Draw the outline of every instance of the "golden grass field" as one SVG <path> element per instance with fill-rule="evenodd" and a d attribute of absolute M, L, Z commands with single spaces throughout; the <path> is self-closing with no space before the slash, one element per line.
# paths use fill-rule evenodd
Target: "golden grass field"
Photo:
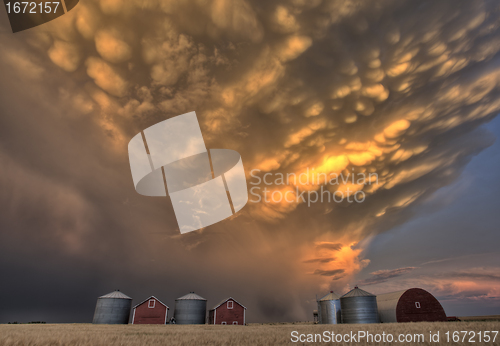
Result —
<path fill-rule="evenodd" d="M 499 321 L 500 323 L 500 315 L 489 315 L 487 316 L 469 316 L 457 317 L 462 321 Z"/>
<path fill-rule="evenodd" d="M 387 324 L 357 325 L 319 325 L 310 323 L 256 324 L 251 324 L 247 326 L 195 325 L 105 325 L 79 324 L 34 324 L 0 325 L 0 345 L 4 346 L 38 345 L 49 346 L 84 346 L 145 345 L 149 346 L 164 345 L 171 346 L 184 345 L 188 346 L 209 345 L 282 345 L 305 344 L 300 342 L 291 343 L 291 334 L 294 330 L 299 333 L 310 334 L 322 333 L 326 331 L 332 331 L 336 333 L 349 333 L 361 330 L 373 333 L 412 334 L 421 333 L 426 336 L 425 342 L 414 343 L 420 345 L 468 345 L 473 343 L 445 343 L 444 333 L 448 331 L 500 331 L 500 322 L 492 322 L 458 322 Z M 440 332 L 440 343 L 428 342 L 429 331 Z M 363 342 L 348 343 L 354 345 L 388 345 L 392 343 Z M 495 342 L 481 343 L 476 339 L 475 345 L 500 345 L 500 334 Z M 345 344 L 333 342 L 329 344 Z"/>

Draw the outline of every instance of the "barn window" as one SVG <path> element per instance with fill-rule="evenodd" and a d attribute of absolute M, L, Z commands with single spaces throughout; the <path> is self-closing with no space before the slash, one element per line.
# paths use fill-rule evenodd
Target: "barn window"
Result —
<path fill-rule="evenodd" d="M 420 308 L 421 307 L 419 302 L 415 302 L 415 304 L 416 308 Z"/>
<path fill-rule="evenodd" d="M 233 309 L 233 301 L 228 301 L 227 304 L 227 309 Z"/>
<path fill-rule="evenodd" d="M 228 324 L 224 321 L 220 323 L 223 325 L 225 325 Z"/>
<path fill-rule="evenodd" d="M 232 324 L 234 325 L 238 325 L 238 322 L 237 321 L 233 321 Z"/>
<path fill-rule="evenodd" d="M 148 308 L 154 308 L 155 306 L 155 301 L 156 300 L 153 299 L 149 300 L 148 304 Z"/>

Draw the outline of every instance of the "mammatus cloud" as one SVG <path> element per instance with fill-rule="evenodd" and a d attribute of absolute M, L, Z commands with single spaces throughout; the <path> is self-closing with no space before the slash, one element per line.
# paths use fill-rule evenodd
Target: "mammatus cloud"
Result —
<path fill-rule="evenodd" d="M 370 261 L 362 256 L 369 239 L 411 218 L 416 207 L 427 200 L 437 189 L 454 181 L 473 156 L 492 144 L 492 138 L 475 128 L 492 119 L 500 110 L 499 86 L 500 78 L 498 7 L 495 1 L 394 1 L 304 1 L 278 2 L 244 1 L 186 2 L 87 0 L 57 20 L 17 37 L 2 37 L 1 65 L 38 101 L 48 108 L 34 121 L 72 124 L 59 132 L 70 132 L 79 142 L 68 136 L 62 144 L 55 134 L 37 140 L 38 146 L 48 145 L 58 160 L 21 166 L 29 176 L 59 176 L 79 204 L 80 216 L 95 211 L 95 224 L 78 223 L 82 231 L 73 233 L 71 241 L 90 252 L 92 241 L 102 245 L 101 234 L 120 235 L 120 243 L 109 252 L 135 263 L 134 275 L 141 276 L 143 268 L 158 268 L 194 284 L 186 273 L 198 273 L 199 262 L 213 277 L 235 272 L 241 294 L 259 301 L 259 306 L 270 306 L 288 319 L 305 315 L 305 296 L 318 289 L 344 290 Z M 300 200 L 249 204 L 241 214 L 222 225 L 180 239 L 175 237 L 177 230 L 161 226 L 173 216 L 134 195 L 126 162 L 126 144 L 138 131 L 169 117 L 195 110 L 198 115 L 207 146 L 240 151 L 250 184 L 254 180 L 249 171 L 259 169 L 258 175 L 283 173 L 337 175 L 377 173 L 377 181 L 371 185 L 350 181 L 330 186 L 323 177 L 314 184 L 270 184 L 267 194 L 290 191 L 291 196 L 324 188 L 333 193 L 351 194 L 360 190 L 367 196 L 363 203 L 317 203 L 309 207 Z M 263 297 L 243 284 L 251 276 L 261 289 L 278 290 L 272 284 L 301 287 L 287 302 Z M 7 161 L 26 160 L 30 151 L 7 135 L 2 143 Z M 27 190 L 9 192 L 27 205 L 35 206 Z M 144 241 L 144 233 L 162 234 L 161 241 Z M 157 264 L 183 262 L 182 270 Z M 57 210 L 64 201 L 55 200 L 46 207 Z M 13 115 L 5 128 L 19 129 Z M 104 244 L 94 260 L 107 258 Z M 375 276 L 389 280 L 393 274 L 375 272 Z M 232 255 L 231 264 L 222 256 L 221 252 Z M 107 271 L 120 265 L 108 261 Z M 74 162 L 84 159 L 92 164 L 80 165 Z M 75 148 L 70 156 L 64 148 Z M 42 231 L 53 234 L 51 226 Z M 58 105 L 59 112 L 49 106 Z"/>

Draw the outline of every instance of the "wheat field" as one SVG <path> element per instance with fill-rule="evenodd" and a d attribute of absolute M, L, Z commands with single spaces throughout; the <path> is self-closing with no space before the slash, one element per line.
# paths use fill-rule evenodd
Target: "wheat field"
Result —
<path fill-rule="evenodd" d="M 101 345 L 110 346 L 119 345 L 123 346 L 142 345 L 152 346 L 166 345 L 171 346 L 184 345 L 188 346 L 207 345 L 281 345 L 305 344 L 302 342 L 292 342 L 292 331 L 301 334 L 321 334 L 326 331 L 337 333 L 356 333 L 360 331 L 367 331 L 373 334 L 377 333 L 408 334 L 421 334 L 425 335 L 425 341 L 413 343 L 417 345 L 439 345 L 443 344 L 464 345 L 473 344 L 468 342 L 447 343 L 444 333 L 458 331 L 498 331 L 500 327 L 500 322 L 449 322 L 431 323 L 424 322 L 420 323 L 379 324 L 365 325 L 318 325 L 310 323 L 256 324 L 251 324 L 247 326 L 195 325 L 103 325 L 81 324 L 34 324 L 0 325 L 0 345 L 5 346 L 37 345 L 48 346 L 97 346 Z M 389 345 L 389 342 L 368 342 L 364 340 L 358 340 L 351 345 Z M 429 338 L 429 331 L 435 333 L 440 332 L 440 342 L 431 342 Z M 500 345 L 499 335 L 494 342 L 485 343 L 476 341 L 473 345 Z M 327 344 L 345 344 L 334 342 L 317 342 L 318 345 Z"/>

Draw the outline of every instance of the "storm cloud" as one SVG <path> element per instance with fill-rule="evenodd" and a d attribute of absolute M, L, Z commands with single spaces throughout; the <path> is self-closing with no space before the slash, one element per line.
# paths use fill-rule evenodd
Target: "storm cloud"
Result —
<path fill-rule="evenodd" d="M 377 284 L 385 282 L 390 279 L 398 277 L 406 274 L 414 270 L 416 267 L 406 267 L 404 268 L 400 268 L 389 270 L 382 270 L 370 273 L 372 276 L 364 280 L 359 283 L 361 285 L 366 285 Z"/>
<path fill-rule="evenodd" d="M 315 293 L 328 290 L 345 291 L 356 281 L 356 275 L 371 262 L 362 254 L 370 239 L 412 219 L 417 207 L 429 201 L 437 190 L 454 182 L 472 158 L 494 142 L 494 137 L 479 126 L 493 119 L 500 110 L 500 49 L 499 8 L 496 1 L 349 0 L 335 1 L 164 1 L 86 0 L 63 17 L 32 30 L 13 35 L 8 32 L 8 21 L 0 16 L 0 69 L 3 75 L 0 84 L 0 258 L 3 264 L 0 273 L 9 283 L 0 287 L 1 323 L 17 318 L 44 319 L 51 321 L 91 321 L 95 297 L 118 288 L 139 301 L 153 294 L 172 307 L 175 298 L 192 290 L 214 303 L 232 295 L 249 308 L 249 321 L 303 320 L 309 317 Z M 332 193 L 348 195 L 361 191 L 366 197 L 363 203 L 314 203 L 310 207 L 299 199 L 250 203 L 237 215 L 202 230 L 180 236 L 170 200 L 136 195 L 128 166 L 127 143 L 136 133 L 162 120 L 195 110 L 208 148 L 229 148 L 241 153 L 248 180 L 253 169 L 260 178 L 267 174 L 325 175 L 376 174 L 377 181 L 369 184 L 347 181 L 333 186 L 323 179 L 311 184 L 270 185 L 267 193 L 290 191 L 290 195 L 319 191 L 323 187 Z M 364 284 L 385 282 L 414 270 L 410 267 L 376 272 Z M 258 195 L 264 196 L 264 183 L 254 185 Z M 12 303 L 27 295 L 25 307 Z"/>

